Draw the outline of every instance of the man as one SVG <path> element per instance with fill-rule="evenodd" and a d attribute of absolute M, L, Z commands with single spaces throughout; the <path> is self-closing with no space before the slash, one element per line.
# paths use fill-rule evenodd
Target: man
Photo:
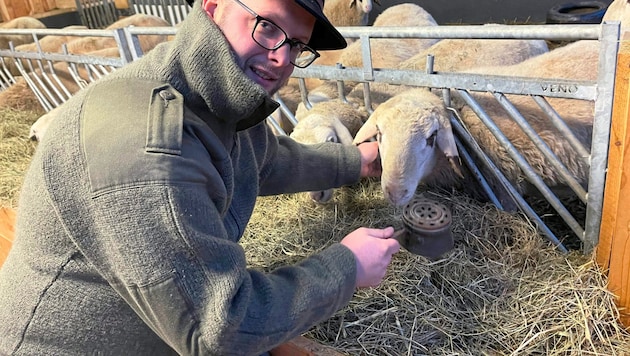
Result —
<path fill-rule="evenodd" d="M 267 274 L 247 269 L 244 252 L 238 243 L 254 208 L 256 196 L 328 188 L 356 182 L 360 176 L 378 176 L 376 142 L 349 147 L 337 144 L 303 146 L 286 137 L 273 136 L 263 121 L 278 105 L 268 97 L 286 81 L 295 66 L 309 65 L 317 49 L 342 48 L 346 42 L 324 17 L 319 0 L 198 0 L 173 41 L 159 46 L 140 59 L 75 95 L 63 108 L 35 153 L 25 180 L 19 203 L 15 244 L 0 273 L 0 354 L 73 355 L 161 355 L 176 354 L 257 355 L 298 335 L 327 318 L 347 304 L 356 288 L 379 285 L 398 243 L 390 238 L 394 230 L 359 228 L 335 244 L 296 265 L 283 267 Z"/>

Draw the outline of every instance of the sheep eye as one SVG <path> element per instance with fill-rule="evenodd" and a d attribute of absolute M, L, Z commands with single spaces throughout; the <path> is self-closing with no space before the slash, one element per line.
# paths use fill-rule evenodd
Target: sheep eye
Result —
<path fill-rule="evenodd" d="M 334 135 L 330 135 L 332 136 L 327 137 L 326 142 L 330 142 L 337 143 L 339 142 L 337 137 Z"/>
<path fill-rule="evenodd" d="M 431 147 L 433 147 L 434 146 L 437 133 L 437 131 L 436 129 L 427 139 L 427 145 Z"/>

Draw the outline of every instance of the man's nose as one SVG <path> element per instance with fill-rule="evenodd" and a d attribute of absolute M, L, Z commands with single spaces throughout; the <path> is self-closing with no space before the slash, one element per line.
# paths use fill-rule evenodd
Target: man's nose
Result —
<path fill-rule="evenodd" d="M 269 57 L 272 61 L 277 62 L 279 66 L 285 66 L 291 64 L 291 47 L 289 43 L 285 43 L 275 50 L 270 51 Z"/>

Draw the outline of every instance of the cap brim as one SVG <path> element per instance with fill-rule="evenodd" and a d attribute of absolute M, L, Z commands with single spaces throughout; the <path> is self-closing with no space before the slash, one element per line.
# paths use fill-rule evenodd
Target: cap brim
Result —
<path fill-rule="evenodd" d="M 294 0 L 315 17 L 316 21 L 311 38 L 308 44 L 310 47 L 316 50 L 331 50 L 342 49 L 346 47 L 347 43 L 345 39 L 334 26 L 329 21 L 324 14 L 319 2 L 316 0 Z"/>
<path fill-rule="evenodd" d="M 294 0 L 316 18 L 316 21 L 311 38 L 308 44 L 310 47 L 316 50 L 331 50 L 342 49 L 346 47 L 347 43 L 345 39 L 334 26 L 329 21 L 324 14 L 322 8 L 317 0 Z M 192 6 L 195 0 L 187 0 L 188 4 Z"/>

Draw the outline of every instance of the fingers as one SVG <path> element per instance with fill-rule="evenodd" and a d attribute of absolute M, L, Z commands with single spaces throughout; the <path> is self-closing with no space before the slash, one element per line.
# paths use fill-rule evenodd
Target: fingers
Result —
<path fill-rule="evenodd" d="M 371 236 L 383 239 L 387 239 L 391 237 L 392 236 L 394 232 L 394 228 L 390 226 L 383 229 L 369 228 L 364 228 L 367 230 L 366 233 Z"/>
<path fill-rule="evenodd" d="M 379 285 L 386 274 L 387 268 L 391 261 L 392 255 L 400 250 L 400 246 L 397 240 L 391 238 L 394 232 L 392 227 L 381 229 L 366 228 L 364 227 L 354 231 L 342 239 L 341 243 L 350 249 L 355 255 L 357 267 L 357 274 L 356 287 L 360 288 L 367 287 L 371 287 Z"/>

